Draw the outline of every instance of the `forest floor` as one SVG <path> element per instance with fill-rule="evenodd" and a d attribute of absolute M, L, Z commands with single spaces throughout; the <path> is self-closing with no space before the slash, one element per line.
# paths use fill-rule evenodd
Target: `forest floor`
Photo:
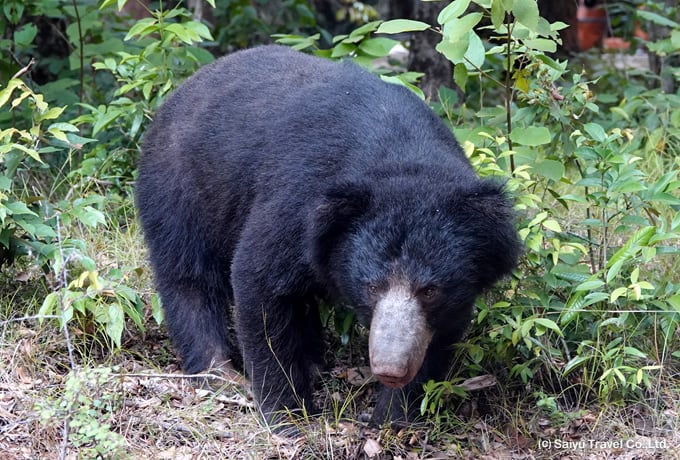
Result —
<path fill-rule="evenodd" d="M 143 335 L 131 327 L 121 351 L 111 354 L 80 329 L 70 331 L 76 354 L 88 358 L 72 373 L 63 335 L 51 325 L 39 325 L 34 318 L 0 324 L 0 457 L 4 459 L 105 458 L 176 459 L 277 459 L 311 458 L 358 459 L 451 459 L 680 459 L 680 437 L 677 394 L 657 395 L 656 402 L 667 406 L 656 411 L 643 403 L 628 407 L 579 407 L 553 414 L 524 402 L 523 394 L 495 388 L 472 392 L 466 401 L 452 399 L 449 406 L 423 424 L 396 431 L 388 428 L 378 430 L 356 420 L 370 410 L 377 383 L 372 383 L 364 357 L 357 353 L 350 363 L 348 353 L 341 353 L 323 375 L 317 398 L 326 411 L 323 416 L 309 418 L 301 428 L 302 439 L 290 439 L 274 435 L 264 426 L 242 382 L 229 382 L 214 391 L 200 388 L 182 375 L 165 332 L 150 321 Z"/>
<path fill-rule="evenodd" d="M 680 400 L 677 380 L 662 383 L 645 401 L 621 406 L 575 403 L 580 398 L 543 397 L 554 404 L 537 408 L 537 392 L 550 393 L 537 382 L 512 383 L 500 369 L 497 376 L 487 376 L 487 384 L 469 393 L 466 399 L 449 394 L 440 409 L 423 423 L 399 430 L 373 428 L 362 422 L 370 412 L 378 385 L 371 378 L 367 362 L 366 331 L 358 328 L 348 346 L 342 346 L 338 337 L 327 331 L 327 368 L 322 373 L 316 397 L 324 415 L 310 417 L 299 427 L 303 437 L 294 439 L 276 436 L 262 422 L 243 381 L 219 381 L 211 391 L 194 385 L 194 381 L 183 376 L 164 327 L 156 324 L 147 305 L 144 332 L 128 321 L 120 349 L 111 349 L 103 333 L 90 322 L 72 320 L 66 332 L 51 320 L 40 321 L 36 315 L 49 288 L 41 269 L 13 267 L 0 273 L 0 459 L 7 460 L 115 458 L 148 459 L 521 459 L 680 459 Z M 126 233 L 99 234 L 95 247 L 101 248 L 100 267 L 109 259 L 126 266 L 140 267 L 137 277 L 125 281 L 147 301 L 153 290 L 141 237 L 133 224 Z"/>

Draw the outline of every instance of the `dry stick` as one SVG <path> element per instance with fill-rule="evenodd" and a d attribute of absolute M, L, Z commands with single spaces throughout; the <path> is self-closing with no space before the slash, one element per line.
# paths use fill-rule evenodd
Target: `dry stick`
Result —
<path fill-rule="evenodd" d="M 216 380 L 226 383 L 238 384 L 243 383 L 237 378 L 229 378 L 218 375 L 208 373 L 196 374 L 180 374 L 158 373 L 119 373 L 114 375 L 124 378 L 127 377 L 150 378 L 169 379 L 167 378 L 178 379 L 200 379 L 204 378 Z"/>
<path fill-rule="evenodd" d="M 56 216 L 56 230 L 59 253 L 63 263 L 61 279 L 62 288 L 67 289 L 66 263 L 67 262 L 64 256 L 61 233 L 60 217 L 58 213 Z M 62 460 L 66 459 L 69 438 L 70 426 L 70 413 L 64 421 L 62 432 L 62 440 L 59 449 L 59 459 Z M 73 372 L 77 372 L 73 355 L 73 349 L 66 321 L 62 321 L 62 330 L 65 338 L 70 365 Z M 60 307 L 63 311 L 63 297 L 60 296 Z"/>
<path fill-rule="evenodd" d="M 505 99 L 506 121 L 508 137 L 508 146 L 509 150 L 513 151 L 513 142 L 511 138 L 512 130 L 512 116 L 511 112 L 512 106 L 512 100 L 514 96 L 514 89 L 512 86 L 512 57 L 511 53 L 512 25 L 510 16 L 507 12 L 505 16 L 506 21 L 507 35 L 506 69 L 505 90 Z M 510 170 L 511 176 L 515 177 L 515 156 L 510 154 Z"/>
<path fill-rule="evenodd" d="M 0 325 L 4 325 L 13 322 L 19 322 L 38 319 L 36 320 L 49 319 L 56 319 L 61 317 L 57 315 L 33 315 L 31 316 L 27 316 L 0 321 Z"/>
<path fill-rule="evenodd" d="M 79 48 L 80 70 L 79 68 L 80 74 L 79 76 L 80 82 L 79 100 L 82 104 L 84 96 L 84 45 L 83 34 L 80 16 L 76 0 L 72 0 L 72 6 L 73 6 L 75 15 L 79 42 L 78 41 Z M 80 105 L 78 110 L 80 113 Z"/>
<path fill-rule="evenodd" d="M 35 64 L 35 58 L 31 58 L 31 59 L 27 65 L 17 71 L 12 77 L 12 79 L 18 78 L 29 71 L 31 67 Z"/>

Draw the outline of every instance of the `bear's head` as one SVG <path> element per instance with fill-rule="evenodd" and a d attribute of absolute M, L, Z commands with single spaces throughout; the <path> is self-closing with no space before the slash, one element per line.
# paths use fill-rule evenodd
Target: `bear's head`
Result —
<path fill-rule="evenodd" d="M 469 322 L 474 300 L 485 289 L 514 268 L 521 250 L 514 226 L 512 206 L 499 182 L 474 179 L 448 184 L 427 184 L 412 178 L 388 178 L 379 184 L 350 182 L 336 185 L 327 190 L 320 205 L 314 207 L 311 243 L 311 264 L 320 279 L 332 280 L 328 289 L 354 308 L 360 321 L 370 326 L 369 352 L 372 371 L 384 385 L 401 388 L 414 378 L 421 366 L 429 344 L 439 336 L 460 338 Z"/>

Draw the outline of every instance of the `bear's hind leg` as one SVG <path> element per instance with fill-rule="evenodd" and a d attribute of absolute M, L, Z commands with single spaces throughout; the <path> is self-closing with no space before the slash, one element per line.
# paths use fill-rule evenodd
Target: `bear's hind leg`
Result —
<path fill-rule="evenodd" d="M 175 346 L 183 359 L 183 369 L 188 375 L 210 370 L 220 370 L 230 373 L 233 369 L 232 360 L 236 350 L 229 332 L 230 316 L 229 294 L 219 289 L 209 287 L 198 281 L 177 281 L 159 284 L 159 289 L 163 303 L 166 317 L 166 323 Z"/>

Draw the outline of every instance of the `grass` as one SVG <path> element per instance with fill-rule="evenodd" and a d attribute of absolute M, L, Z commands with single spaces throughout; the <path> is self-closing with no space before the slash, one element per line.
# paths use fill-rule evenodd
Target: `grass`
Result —
<path fill-rule="evenodd" d="M 507 370 L 497 369 L 497 385 L 468 393 L 467 398 L 451 396 L 426 423 L 396 431 L 369 427 L 357 420 L 370 411 L 377 385 L 361 377 L 367 358 L 362 333 L 355 334 L 350 350 L 339 350 L 339 340 L 329 331 L 329 369 L 323 374 L 317 397 L 319 405 L 325 409 L 324 416 L 307 418 L 300 426 L 304 441 L 275 436 L 263 423 L 245 387 L 229 383 L 213 392 L 195 387 L 182 373 L 164 328 L 155 324 L 147 304 L 144 334 L 128 321 L 120 350 L 112 350 L 102 331 L 85 322 L 69 322 L 69 337 L 75 351 L 74 364 L 69 361 L 64 332 L 53 322 L 39 322 L 35 315 L 49 290 L 41 271 L 30 267 L 15 266 L 3 272 L 0 287 L 0 450 L 3 459 L 72 458 L 152 458 L 156 459 L 209 458 L 342 458 L 613 458 L 628 459 L 677 458 L 680 454 L 680 385 L 677 367 L 663 370 L 646 396 L 636 403 L 603 405 L 568 389 L 554 395 L 536 381 L 523 385 L 507 377 Z M 148 301 L 154 291 L 141 236 L 128 203 L 123 204 L 106 230 L 79 229 L 80 233 L 102 271 L 124 267 L 138 267 L 125 282 Z"/>

